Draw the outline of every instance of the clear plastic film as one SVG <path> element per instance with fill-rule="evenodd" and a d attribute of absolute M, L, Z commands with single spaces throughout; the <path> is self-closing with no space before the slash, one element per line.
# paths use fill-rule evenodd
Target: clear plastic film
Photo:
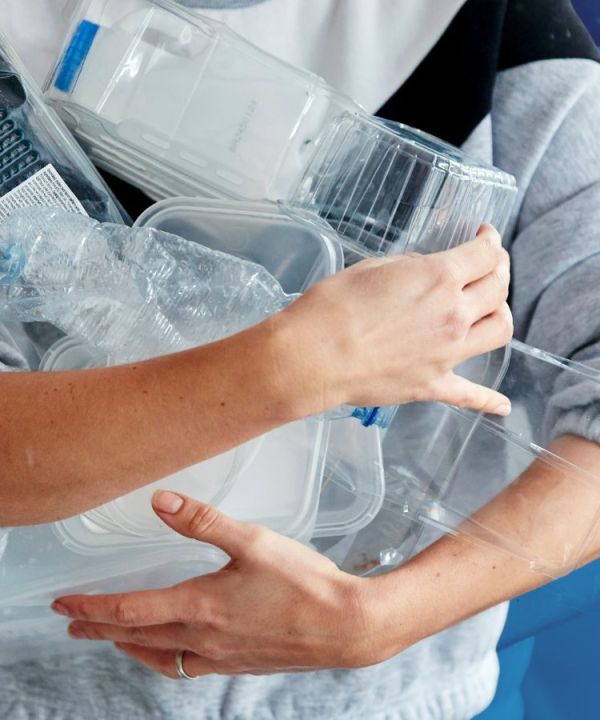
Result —
<path fill-rule="evenodd" d="M 327 550 L 347 571 L 357 574 L 379 573 L 402 564 L 447 532 L 504 550 L 528 563 L 531 569 L 556 578 L 572 570 L 583 560 L 590 537 L 597 531 L 600 514 L 600 476 L 572 462 L 568 443 L 585 441 L 599 456 L 600 374 L 596 369 L 579 364 L 514 341 L 504 361 L 496 364 L 500 390 L 512 400 L 513 413 L 505 419 L 432 403 L 402 406 L 383 440 L 385 487 L 378 516 L 367 528 L 337 544 L 329 541 Z"/>
<path fill-rule="evenodd" d="M 184 350 L 223 339 L 255 325 L 293 302 L 299 295 L 286 295 L 278 282 L 263 266 L 150 227 L 131 228 L 121 225 L 101 224 L 84 216 L 51 209 L 31 209 L 15 213 L 0 226 L 0 320 L 9 323 L 45 323 L 66 336 L 47 349 L 38 369 L 55 369 L 57 354 L 77 352 L 81 358 L 88 357 L 84 366 L 125 364 Z M 395 411 L 391 409 L 342 407 L 327 414 L 329 419 L 354 417 L 365 425 L 389 425 Z"/>

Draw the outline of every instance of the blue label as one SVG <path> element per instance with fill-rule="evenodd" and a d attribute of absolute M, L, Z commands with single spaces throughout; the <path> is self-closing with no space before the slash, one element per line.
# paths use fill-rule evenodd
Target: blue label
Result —
<path fill-rule="evenodd" d="M 83 20 L 80 24 L 72 39 L 70 44 L 65 53 L 55 81 L 55 87 L 61 91 L 67 93 L 71 91 L 75 83 L 80 70 L 88 55 L 100 27 L 99 25 L 86 20 Z"/>

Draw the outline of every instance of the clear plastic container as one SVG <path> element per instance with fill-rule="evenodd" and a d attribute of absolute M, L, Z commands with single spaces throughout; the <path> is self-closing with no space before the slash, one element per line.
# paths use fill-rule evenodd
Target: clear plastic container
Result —
<path fill-rule="evenodd" d="M 101 221 L 119 223 L 128 218 L 96 170 L 69 133 L 54 111 L 45 105 L 39 92 L 12 49 L 7 38 L 0 34 L 0 219 L 7 217 L 14 209 L 33 205 L 59 207 L 73 211 L 83 212 Z"/>
<path fill-rule="evenodd" d="M 592 473 L 561 455 L 563 446 L 555 443 L 566 435 L 585 436 L 593 446 L 598 433 L 600 390 L 600 373 L 592 367 L 569 361 L 513 340 L 499 389 L 511 399 L 514 412 L 506 419 L 436 404 L 403 406 L 384 439 L 385 493 L 377 518 L 352 539 L 347 538 L 341 565 L 350 572 L 367 575 L 400 565 L 446 532 L 506 551 L 529 564 L 531 570 L 556 578 L 573 570 L 580 561 L 591 536 L 598 531 L 600 516 L 600 472 Z"/>
<path fill-rule="evenodd" d="M 377 425 L 366 429 L 355 422 L 344 420 L 339 420 L 331 423 L 330 433 L 316 527 L 312 538 L 333 538 L 352 534 L 367 526 L 376 516 L 380 510 L 384 500 L 385 482 L 382 452 L 382 431 Z M 364 492 L 365 487 L 369 488 L 369 492 Z"/>
<path fill-rule="evenodd" d="M 502 233 L 506 230 L 512 216 L 517 190 L 514 177 L 498 169 L 475 161 L 456 148 L 430 135 L 401 124 L 345 112 L 331 123 L 319 144 L 317 153 L 291 198 L 291 203 L 320 215 L 339 233 L 350 252 L 362 257 L 410 251 L 431 252 L 453 247 L 473 237 L 482 223 L 490 222 Z"/>
<path fill-rule="evenodd" d="M 293 67 L 256 48 L 218 22 L 199 16 L 167 0 L 81 0 L 73 10 L 71 27 L 47 94 L 91 157 L 99 165 L 143 189 L 156 199 L 179 194 L 254 199 L 285 199 L 302 174 L 313 153 L 315 142 L 324 125 L 345 109 L 360 110 L 357 105 L 328 86 L 320 77 Z"/>

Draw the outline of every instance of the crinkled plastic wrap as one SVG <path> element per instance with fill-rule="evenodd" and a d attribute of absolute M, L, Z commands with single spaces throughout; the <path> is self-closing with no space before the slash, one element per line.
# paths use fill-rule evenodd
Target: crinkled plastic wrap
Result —
<path fill-rule="evenodd" d="M 294 298 L 285 294 L 276 280 L 262 267 L 151 228 L 130 228 L 119 225 L 97 223 L 85 217 L 60 211 L 36 209 L 17 213 L 0 226 L 0 318 L 11 321 L 50 323 L 65 334 L 88 343 L 106 356 L 106 364 L 118 364 L 150 358 L 218 340 L 252 326 L 286 306 Z"/>
<path fill-rule="evenodd" d="M 150 227 L 136 228 L 95 222 L 84 216 L 50 209 L 32 209 L 16 213 L 0 226 L 0 320 L 10 323 L 42 323 L 46 338 L 55 336 L 56 330 L 87 345 L 97 364 L 114 365 L 147 359 L 220 340 L 255 325 L 284 308 L 298 296 L 286 294 L 273 276 L 262 266 Z M 394 408 L 358 408 L 343 406 L 327 415 L 331 419 L 354 417 L 366 426 L 390 424 L 385 419 L 393 417 Z"/>

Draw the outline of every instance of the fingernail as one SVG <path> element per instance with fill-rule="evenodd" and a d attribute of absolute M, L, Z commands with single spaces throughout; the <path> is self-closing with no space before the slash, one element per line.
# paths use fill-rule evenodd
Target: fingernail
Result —
<path fill-rule="evenodd" d="M 504 417 L 510 415 L 512 410 L 512 406 L 510 402 L 503 402 L 494 410 L 494 414 Z"/>
<path fill-rule="evenodd" d="M 184 499 L 180 496 L 174 493 L 165 491 L 159 491 L 154 495 L 152 503 L 155 509 L 160 512 L 167 514 L 175 514 L 180 510 L 184 503 Z"/>
<path fill-rule="evenodd" d="M 73 624 L 68 627 L 68 632 L 71 637 L 75 639 L 86 639 L 86 634 L 80 626 Z"/>
<path fill-rule="evenodd" d="M 51 606 L 51 610 L 57 614 L 66 617 L 70 617 L 71 615 L 70 611 L 64 605 L 57 601 L 54 601 Z"/>

